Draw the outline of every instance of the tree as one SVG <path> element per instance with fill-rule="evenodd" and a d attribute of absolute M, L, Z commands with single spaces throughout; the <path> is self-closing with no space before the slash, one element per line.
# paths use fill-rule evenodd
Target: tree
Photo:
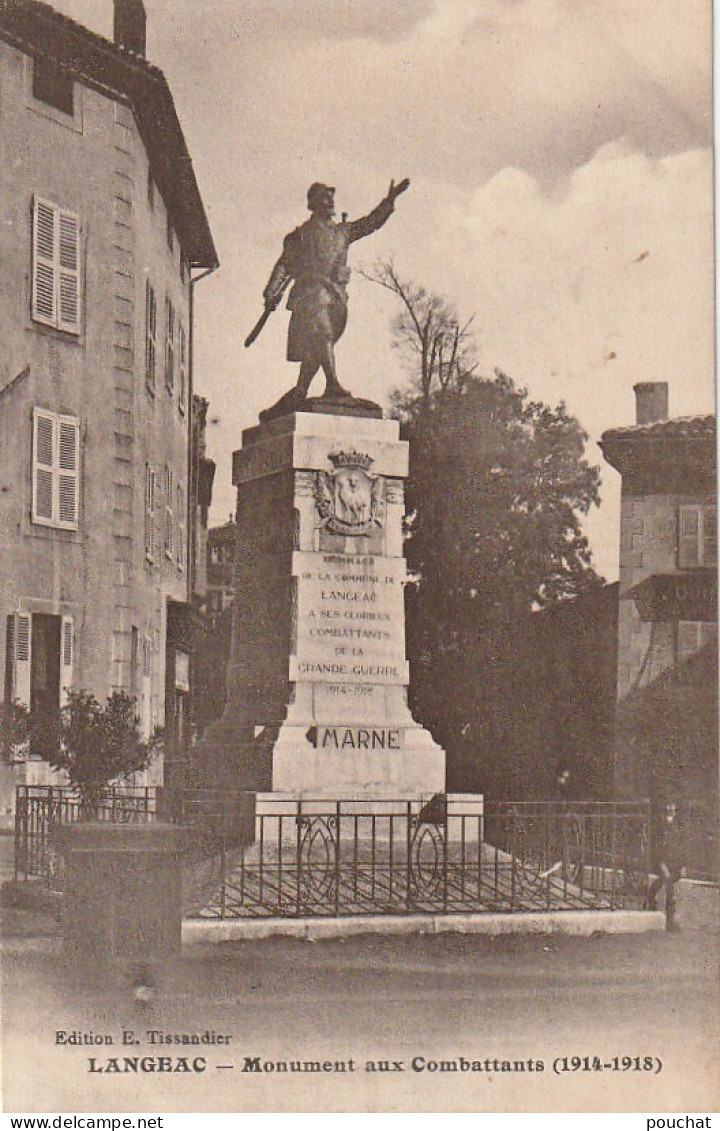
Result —
<path fill-rule="evenodd" d="M 116 692 L 109 696 L 104 707 L 89 691 L 68 692 L 68 702 L 59 712 L 29 715 L 29 747 L 55 769 L 66 773 L 70 783 L 80 794 L 84 816 L 93 816 L 109 785 L 147 767 L 161 745 L 162 737 L 158 730 L 149 740 L 142 740 L 138 726 L 135 701 L 123 692 Z"/>
<path fill-rule="evenodd" d="M 10 763 L 26 755 L 30 728 L 30 714 L 25 705 L 18 701 L 0 703 L 0 760 L 5 763 Z"/>
<path fill-rule="evenodd" d="M 424 287 L 401 280 L 392 261 L 378 264 L 373 270 L 360 272 L 364 277 L 390 291 L 400 299 L 400 309 L 392 323 L 393 347 L 399 350 L 412 370 L 416 390 L 424 407 L 428 404 L 433 391 L 459 390 L 475 371 L 477 364 L 470 328 L 473 318 L 461 325 L 454 309 L 445 299 L 427 291 Z M 400 407 L 405 403 L 401 394 L 395 394 Z"/>
<path fill-rule="evenodd" d="M 394 412 L 410 445 L 410 473 L 407 486 L 407 561 L 414 583 L 408 589 L 408 650 L 413 673 L 412 700 L 420 719 L 432 729 L 456 767 L 475 763 L 481 746 L 487 761 L 522 706 L 506 697 L 511 687 L 521 697 L 523 668 L 535 660 L 522 649 L 531 614 L 600 585 L 580 520 L 599 499 L 599 472 L 585 460 L 586 434 L 562 402 L 554 408 L 532 399 L 507 376 L 497 370 L 491 378 L 478 377 L 469 321 L 461 325 L 453 308 L 442 299 L 400 278 L 392 263 L 378 267 L 371 277 L 397 295 L 402 309 L 393 324 L 394 344 L 411 364 L 411 387 L 393 394 Z M 466 778 L 457 785 L 479 787 Z"/>

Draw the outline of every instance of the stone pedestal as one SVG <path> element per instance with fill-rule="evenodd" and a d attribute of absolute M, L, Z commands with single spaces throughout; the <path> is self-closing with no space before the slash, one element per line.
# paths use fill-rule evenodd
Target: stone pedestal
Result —
<path fill-rule="evenodd" d="M 233 481 L 237 488 L 236 604 L 228 679 L 228 704 L 222 720 L 211 729 L 209 740 L 224 751 L 224 785 L 287 797 L 405 799 L 426 798 L 445 789 L 445 753 L 413 718 L 407 706 L 408 666 L 405 651 L 403 588 L 407 577 L 403 551 L 404 480 L 408 471 L 408 450 L 395 421 L 318 410 L 296 412 L 245 431 L 242 449 L 234 453 Z"/>

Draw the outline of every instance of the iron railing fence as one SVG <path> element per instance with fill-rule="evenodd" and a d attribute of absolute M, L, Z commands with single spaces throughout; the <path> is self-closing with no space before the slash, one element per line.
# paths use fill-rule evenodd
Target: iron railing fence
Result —
<path fill-rule="evenodd" d="M 303 799 L 254 815 L 248 799 L 228 796 L 208 810 L 197 797 L 183 817 L 191 829 L 191 846 L 185 868 L 185 910 L 190 917 L 225 919 L 238 918 L 472 913 L 643 908 L 649 867 L 649 808 L 646 804 L 585 802 L 566 806 L 542 802 L 487 804 L 482 815 L 454 807 L 450 813 L 433 804 L 423 809 L 416 801 L 358 802 Z"/>
<path fill-rule="evenodd" d="M 164 817 L 183 823 L 189 829 L 184 875 L 184 907 L 190 917 L 225 919 L 238 918 L 469 913 L 640 908 L 644 905 L 649 867 L 649 808 L 647 804 L 588 802 L 511 802 L 447 807 L 441 796 L 424 806 L 416 800 L 335 801 L 307 799 L 258 808 L 256 794 L 245 792 L 196 791 L 178 795 L 163 807 Z M 42 876 L 54 890 L 62 890 L 62 861 L 52 842 L 55 827 L 83 819 L 81 799 L 72 789 L 24 786 L 17 793 L 15 860 L 16 879 Z M 156 820 L 160 790 L 111 790 L 93 815 L 94 819 L 128 823 Z"/>
<path fill-rule="evenodd" d="M 62 890 L 62 860 L 54 845 L 53 832 L 59 826 L 79 822 L 88 816 L 77 790 L 66 787 L 32 786 L 18 786 L 16 792 L 15 837 L 15 880 L 27 880 L 32 877 L 43 877 L 54 890 Z M 154 820 L 157 814 L 158 792 L 157 787 L 129 788 L 120 787 L 109 790 L 92 812 L 93 820 L 117 823 L 136 823 Z"/>

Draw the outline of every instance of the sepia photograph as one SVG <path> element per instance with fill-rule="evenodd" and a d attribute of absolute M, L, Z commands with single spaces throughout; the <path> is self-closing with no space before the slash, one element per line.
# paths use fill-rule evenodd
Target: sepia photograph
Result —
<path fill-rule="evenodd" d="M 715 348 L 713 0 L 0 0 L 0 904 L 2 1112 L 78 1116 L 133 1113 L 121 1126 L 162 1129 L 164 1114 L 339 1113 L 641 1113 L 709 1121 L 720 1103 L 716 352 Z"/>

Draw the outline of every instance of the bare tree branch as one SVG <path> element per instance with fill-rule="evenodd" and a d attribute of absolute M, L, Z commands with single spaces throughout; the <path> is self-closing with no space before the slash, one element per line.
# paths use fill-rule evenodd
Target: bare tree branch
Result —
<path fill-rule="evenodd" d="M 400 277 L 390 259 L 377 264 L 374 269 L 359 271 L 363 278 L 388 290 L 400 300 L 401 309 L 392 324 L 393 346 L 404 353 L 413 377 L 426 405 L 435 389 L 442 392 L 452 388 L 461 389 L 477 366 L 474 343 L 470 330 L 474 317 L 461 324 L 454 308 L 440 296 Z"/>

